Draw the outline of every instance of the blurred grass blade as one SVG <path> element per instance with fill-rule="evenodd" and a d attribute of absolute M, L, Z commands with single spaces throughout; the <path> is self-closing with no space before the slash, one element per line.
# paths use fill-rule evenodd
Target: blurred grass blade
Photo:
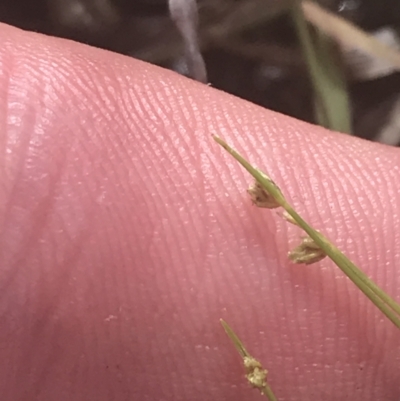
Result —
<path fill-rule="evenodd" d="M 302 48 L 308 66 L 311 82 L 314 90 L 316 109 L 316 117 L 319 124 L 333 130 L 347 133 L 351 133 L 351 124 L 350 103 L 347 88 L 347 84 L 340 63 L 339 53 L 333 42 L 321 32 L 312 32 L 308 26 L 306 21 L 300 4 L 300 0 L 292 0 L 290 9 L 295 26 L 298 38 Z"/>
<path fill-rule="evenodd" d="M 228 145 L 221 139 L 214 136 L 215 141 L 219 144 L 239 162 L 255 179 L 271 197 L 275 198 L 276 201 L 290 216 L 326 254 L 353 282 L 396 327 L 400 328 L 400 305 L 379 287 L 361 270 L 325 237 L 307 223 L 293 208 L 287 201 L 278 186 L 264 173 L 254 167 L 237 152 Z"/>
<path fill-rule="evenodd" d="M 302 7 L 305 18 L 323 32 L 330 37 L 341 43 L 342 45 L 360 50 L 372 56 L 380 58 L 385 60 L 392 64 L 397 70 L 400 70 L 400 52 L 384 44 L 372 36 L 366 33 L 351 23 L 339 17 L 328 11 L 311 1 L 302 1 Z"/>

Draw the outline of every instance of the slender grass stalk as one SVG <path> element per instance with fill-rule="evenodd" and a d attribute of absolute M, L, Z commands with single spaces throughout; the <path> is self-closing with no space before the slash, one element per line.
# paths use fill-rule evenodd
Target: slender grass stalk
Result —
<path fill-rule="evenodd" d="M 308 224 L 294 209 L 287 201 L 278 186 L 264 173 L 254 167 L 242 156 L 221 139 L 214 136 L 215 141 L 219 144 L 241 164 L 255 179 L 258 184 L 286 211 L 299 227 L 303 229 L 309 236 L 322 250 L 353 282 L 375 305 L 397 328 L 400 328 L 400 305 L 391 297 L 379 287 L 361 270 L 324 236 Z"/>
<path fill-rule="evenodd" d="M 261 393 L 267 397 L 271 401 L 278 401 L 274 394 L 266 379 L 267 374 L 268 372 L 262 367 L 261 363 L 252 356 L 249 353 L 239 338 L 229 325 L 225 321 L 221 319 L 220 321 L 226 333 L 231 340 L 241 357 L 242 357 L 246 372 L 246 377 L 252 386 L 259 389 Z"/>

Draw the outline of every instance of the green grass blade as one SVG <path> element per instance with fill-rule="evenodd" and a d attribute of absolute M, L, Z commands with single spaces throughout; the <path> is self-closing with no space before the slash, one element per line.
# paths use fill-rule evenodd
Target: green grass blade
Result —
<path fill-rule="evenodd" d="M 311 31 L 304 17 L 300 2 L 299 0 L 292 0 L 291 7 L 291 12 L 299 42 L 303 50 L 304 55 L 309 71 L 311 83 L 313 87 L 315 96 L 315 107 L 317 120 L 319 124 L 333 130 L 351 134 L 351 121 L 350 104 L 347 87 L 347 83 L 339 61 L 339 54 L 333 41 L 320 31 Z"/>

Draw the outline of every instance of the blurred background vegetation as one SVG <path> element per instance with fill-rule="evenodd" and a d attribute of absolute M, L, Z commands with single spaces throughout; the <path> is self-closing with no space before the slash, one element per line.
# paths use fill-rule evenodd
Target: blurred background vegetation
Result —
<path fill-rule="evenodd" d="M 294 2 L 282 0 L 198 0 L 199 28 L 199 44 L 207 68 L 208 80 L 213 86 L 260 105 L 309 122 L 320 122 L 316 108 L 315 85 L 297 20 L 290 5 Z M 0 0 L 0 21 L 25 29 L 67 38 L 124 54 L 186 74 L 188 69 L 182 38 L 169 14 L 167 0 Z M 328 61 L 343 75 L 345 86 L 334 81 L 332 88 L 340 86 L 346 95 L 347 100 L 342 96 L 334 108 L 346 105 L 351 119 L 351 131 L 358 136 L 393 145 L 400 145 L 400 72 L 370 55 L 365 54 L 353 45 L 345 51 L 336 44 L 331 43 L 317 51 L 317 59 L 325 60 L 337 52 L 338 56 Z M 400 0 L 318 0 L 318 4 L 337 15 L 353 23 L 393 48 L 400 48 Z M 320 44 L 326 38 L 316 36 L 313 28 L 308 30 Z M 328 92 L 328 99 L 336 97 Z"/>

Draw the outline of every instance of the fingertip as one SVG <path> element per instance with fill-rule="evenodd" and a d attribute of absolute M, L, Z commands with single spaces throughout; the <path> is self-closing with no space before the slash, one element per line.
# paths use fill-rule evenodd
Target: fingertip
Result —
<path fill-rule="evenodd" d="M 398 150 L 336 134 L 274 113 L 156 67 L 115 54 L 68 41 L 25 32 L 2 26 L 8 44 L 3 49 L 3 93 L 10 93 L 4 105 L 2 138 L 10 152 L 5 164 L 15 172 L 8 179 L 8 213 L 1 231 L 6 240 L 10 264 L 3 265 L 3 277 L 17 277 L 7 291 L 3 314 L 12 311 L 21 330 L 14 337 L 11 323 L 3 330 L 4 341 L 10 338 L 12 352 L 6 355 L 18 368 L 30 357 L 30 363 L 46 372 L 44 399 L 53 399 L 61 387 L 66 399 L 104 399 L 109 393 L 120 399 L 140 386 L 140 395 L 156 399 L 160 394 L 153 377 L 159 378 L 167 399 L 179 398 L 202 399 L 199 388 L 208 388 L 211 399 L 246 397 L 248 388 L 233 389 L 230 383 L 240 379 L 238 374 L 207 366 L 210 360 L 226 369 L 215 352 L 221 337 L 208 327 L 222 315 L 240 327 L 249 342 L 270 363 L 280 393 L 289 399 L 301 382 L 316 383 L 320 398 L 339 381 L 343 383 L 339 398 L 361 378 L 353 372 L 358 360 L 368 354 L 368 344 L 359 345 L 361 336 L 376 336 L 383 340 L 389 330 L 375 331 L 375 315 L 332 264 L 317 270 L 294 269 L 287 261 L 286 254 L 300 233 L 289 229 L 278 217 L 252 207 L 244 191 L 251 180 L 226 152 L 220 151 L 214 142 L 220 136 L 273 178 L 299 210 L 375 277 L 398 288 L 395 260 L 400 245 L 397 233 L 400 206 L 394 188 L 398 187 Z M 375 353 L 368 373 L 376 377 L 358 397 L 369 392 L 382 396 L 394 393 L 394 375 L 373 366 L 380 356 Z M 124 389 L 118 388 L 104 367 L 122 365 Z M 60 359 L 51 356 L 51 344 L 64 344 L 66 350 Z M 188 368 L 203 384 L 189 378 L 187 389 L 176 378 L 187 376 Z M 30 304 L 32 320 L 27 320 L 22 305 Z M 338 362 L 344 365 L 342 372 L 330 374 Z M 28 382 L 30 370 L 24 370 L 19 380 Z M 45 354 L 56 369 L 46 368 Z M 384 343 L 380 349 L 388 359 Z M 287 370 L 287 362 L 297 369 Z M 29 382 L 30 390 L 39 383 Z M 388 365 L 396 366 L 394 356 Z M 62 366 L 70 366 L 71 375 Z"/>

